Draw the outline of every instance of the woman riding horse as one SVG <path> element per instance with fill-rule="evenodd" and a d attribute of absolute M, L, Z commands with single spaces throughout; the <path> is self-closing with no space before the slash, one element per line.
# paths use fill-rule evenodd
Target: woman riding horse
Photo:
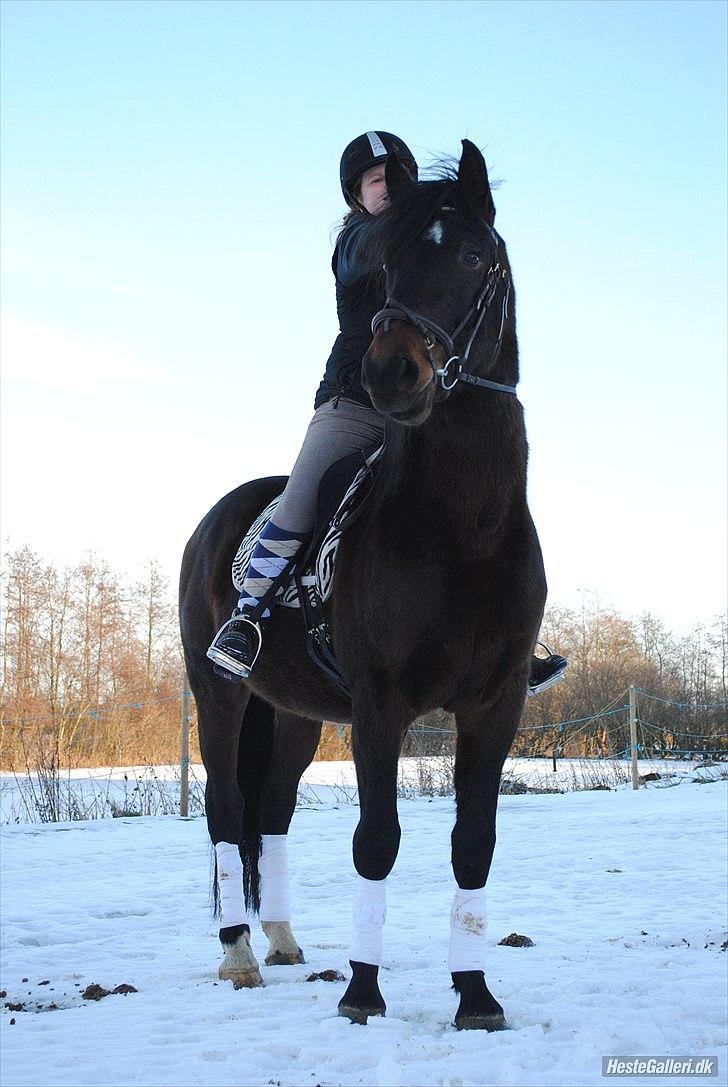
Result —
<path fill-rule="evenodd" d="M 408 146 L 397 136 L 381 130 L 361 134 L 345 148 L 339 165 L 342 193 L 351 210 L 345 219 L 332 259 L 340 329 L 314 402 L 315 410 L 301 450 L 276 509 L 257 539 L 237 607 L 212 640 L 208 653 L 218 675 L 233 682 L 248 678 L 261 649 L 262 627 L 250 614 L 274 581 L 292 567 L 313 528 L 319 484 L 327 467 L 354 451 L 369 454 L 383 442 L 384 421 L 361 384 L 361 362 L 371 342 L 371 321 L 384 302 L 379 265 L 373 257 L 371 239 L 374 220 L 388 205 L 384 167 L 389 153 L 394 151 L 412 179 L 417 180 L 418 166 Z M 528 691 L 533 695 L 550 687 L 563 676 L 567 660 L 550 652 L 546 658 L 533 656 Z M 267 608 L 262 617 L 270 617 Z"/>
<path fill-rule="evenodd" d="M 453 713 L 457 729 L 455 764 L 456 818 L 452 836 L 452 867 L 457 886 L 450 921 L 449 970 L 461 1001 L 454 1021 L 459 1028 L 504 1029 L 504 1013 L 485 983 L 485 887 L 495 847 L 495 819 L 502 768 L 520 721 L 546 596 L 542 557 L 526 499 L 527 449 L 523 409 L 515 394 L 519 370 L 512 277 L 505 244 L 494 228 L 495 211 L 483 156 L 467 139 L 457 171 L 417 184 L 413 160 L 382 132 L 361 136 L 343 155 L 342 184 L 352 211 L 333 256 L 342 329 L 301 457 L 289 485 L 291 506 L 256 560 L 262 579 L 286 569 L 311 524 L 311 481 L 340 453 L 377 444 L 384 418 L 387 438 L 362 516 L 345 530 L 326 614 L 348 695 L 311 664 L 297 613 L 279 608 L 263 643 L 243 611 L 214 639 L 226 667 L 215 676 L 206 655 L 213 634 L 233 605 L 231 566 L 242 535 L 285 486 L 284 477 L 253 480 L 224 496 L 199 524 L 185 550 L 180 579 L 180 621 L 187 673 L 197 703 L 199 739 L 207 775 L 206 816 L 215 856 L 223 960 L 218 975 L 240 987 L 263 984 L 250 941 L 250 909 L 258 911 L 271 946 L 265 963 L 299 963 L 303 956 L 292 933 L 287 871 L 287 836 L 301 776 L 315 755 L 323 720 L 351 723 L 361 813 L 352 844 L 357 877 L 350 959 L 352 977 L 338 1010 L 357 1023 L 386 1009 L 378 984 L 388 876 L 398 853 L 397 766 L 404 735 L 417 717 L 439 706 Z M 253 577 L 247 608 L 262 600 L 260 583 Z M 226 682 L 228 663 L 245 682 Z M 364 315 L 373 315 L 371 343 Z M 384 286 L 374 276 L 384 266 Z"/>

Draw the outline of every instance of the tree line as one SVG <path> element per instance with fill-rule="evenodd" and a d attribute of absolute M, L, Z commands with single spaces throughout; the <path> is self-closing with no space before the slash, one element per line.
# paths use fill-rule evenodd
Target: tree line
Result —
<path fill-rule="evenodd" d="M 168 581 L 154 561 L 149 563 L 144 579 L 129 584 L 102 559 L 91 555 L 76 566 L 61 568 L 46 562 L 27 546 L 5 554 L 2 575 L 2 632 L 0 690 L 0 765 L 7 769 L 50 759 L 58 765 L 118 765 L 174 761 L 178 747 L 182 661 L 175 611 Z"/>
<path fill-rule="evenodd" d="M 169 583 L 157 564 L 150 561 L 144 578 L 130 583 L 99 557 L 90 556 L 76 566 L 59 568 L 25 546 L 5 554 L 1 581 L 0 766 L 8 770 L 51 760 L 56 767 L 175 762 L 179 751 L 180 703 L 183 669 L 175 603 Z M 541 637 L 570 660 L 565 680 L 536 698 L 528 699 L 512 752 L 525 755 L 608 756 L 624 751 L 630 742 L 625 690 L 632 684 L 638 688 L 639 741 L 646 756 L 724 751 L 728 697 L 728 615 L 677 636 L 655 616 L 624 617 L 592 597 L 577 610 L 554 606 L 547 609 Z M 442 711 L 435 711 L 417 722 L 406 743 L 405 753 L 433 754 L 452 751 L 454 721 Z M 324 728 L 318 757 L 347 758 L 350 754 L 349 729 Z M 193 760 L 200 759 L 194 722 L 191 751 Z"/>

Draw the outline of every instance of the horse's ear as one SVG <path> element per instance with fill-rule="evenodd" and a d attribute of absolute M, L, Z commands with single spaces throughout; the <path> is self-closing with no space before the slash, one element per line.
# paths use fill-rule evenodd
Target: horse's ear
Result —
<path fill-rule="evenodd" d="M 484 208 L 489 225 L 493 225 L 495 217 L 495 208 L 492 196 L 484 157 L 478 147 L 469 140 L 465 138 L 462 142 L 463 149 L 458 170 L 458 183 L 466 192 L 469 198 L 480 207 Z"/>
<path fill-rule="evenodd" d="M 417 185 L 394 150 L 393 151 L 388 154 L 385 165 L 385 178 L 388 196 L 391 203 L 395 205 L 407 196 Z"/>

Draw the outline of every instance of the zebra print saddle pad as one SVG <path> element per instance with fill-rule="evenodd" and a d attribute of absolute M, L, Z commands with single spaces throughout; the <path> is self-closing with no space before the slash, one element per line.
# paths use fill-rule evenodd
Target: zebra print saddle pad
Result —
<path fill-rule="evenodd" d="M 332 593 L 336 556 L 341 537 L 368 492 L 364 484 L 371 475 L 371 468 L 381 455 L 384 446 L 380 446 L 367 458 L 350 483 L 334 515 L 329 521 L 317 550 L 309 555 L 301 577 L 301 583 L 313 607 L 327 600 Z M 236 590 L 242 591 L 244 579 L 258 538 L 265 525 L 273 516 L 280 500 L 280 494 L 260 513 L 246 534 L 232 563 L 232 579 Z M 292 577 L 278 592 L 276 603 L 289 608 L 300 608 L 301 604 L 295 582 Z"/>

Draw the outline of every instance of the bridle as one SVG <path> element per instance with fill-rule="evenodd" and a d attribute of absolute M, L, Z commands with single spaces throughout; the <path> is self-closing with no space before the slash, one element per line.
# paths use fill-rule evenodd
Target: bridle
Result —
<path fill-rule="evenodd" d="M 391 295 L 386 299 L 384 307 L 376 313 L 372 321 L 372 335 L 384 323 L 386 332 L 390 320 L 401 320 L 414 325 L 424 338 L 435 381 L 448 393 L 460 382 L 517 396 L 516 387 L 482 378 L 468 372 L 466 368 L 471 348 L 501 282 L 505 283 L 501 304 L 501 318 L 499 332 L 491 363 L 495 363 L 501 348 L 510 294 L 510 279 L 507 269 L 496 260 L 487 273 L 483 284 L 475 300 L 451 336 L 430 318 L 420 314 L 406 306 Z M 448 357 L 443 368 L 437 368 L 431 354 L 437 342 L 443 346 Z M 461 354 L 456 351 L 455 341 L 475 316 L 475 322 Z"/>

